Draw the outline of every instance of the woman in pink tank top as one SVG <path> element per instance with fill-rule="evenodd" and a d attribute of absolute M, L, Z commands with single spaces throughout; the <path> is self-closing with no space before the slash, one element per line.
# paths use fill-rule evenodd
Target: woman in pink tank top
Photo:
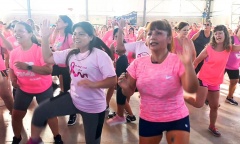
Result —
<path fill-rule="evenodd" d="M 179 22 L 175 28 L 176 33 L 177 31 L 177 36 L 173 38 L 174 42 L 174 49 L 171 51 L 174 53 L 181 53 L 183 51 L 182 42 L 183 44 L 183 40 L 185 37 L 186 39 L 188 34 L 189 28 L 189 24 L 185 22 Z M 191 44 L 189 48 L 191 49 L 192 55 L 191 53 L 192 57 L 193 62 L 194 61 L 196 57 L 196 53 L 194 45 L 192 41 L 191 40 Z"/>
<path fill-rule="evenodd" d="M 199 83 L 200 85 L 199 87 L 196 95 L 197 97 L 194 99 L 190 97 L 185 96 L 185 100 L 189 103 L 196 107 L 202 107 L 206 99 L 210 107 L 210 124 L 208 128 L 208 130 L 215 136 L 220 138 L 221 134 L 217 129 L 215 125 L 217 118 L 218 109 L 219 105 L 219 100 L 220 92 L 219 94 L 220 86 L 220 85 L 223 81 L 224 73 L 229 56 L 231 51 L 238 51 L 240 50 L 240 46 L 233 45 L 231 46 L 229 34 L 226 27 L 223 25 L 218 25 L 214 28 L 213 32 L 214 34 L 210 42 L 195 60 L 194 63 L 195 68 L 203 59 L 204 63 L 201 69 L 198 74 Z M 199 101 L 198 96 L 203 96 L 206 98 L 200 100 Z"/>

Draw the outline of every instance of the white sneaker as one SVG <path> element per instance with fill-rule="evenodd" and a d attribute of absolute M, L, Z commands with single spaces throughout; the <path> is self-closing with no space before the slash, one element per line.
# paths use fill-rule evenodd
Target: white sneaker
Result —
<path fill-rule="evenodd" d="M 114 126 L 114 125 L 126 123 L 126 121 L 125 117 L 121 117 L 117 115 L 116 116 L 112 118 L 107 120 L 107 124 L 111 125 L 109 126 Z"/>

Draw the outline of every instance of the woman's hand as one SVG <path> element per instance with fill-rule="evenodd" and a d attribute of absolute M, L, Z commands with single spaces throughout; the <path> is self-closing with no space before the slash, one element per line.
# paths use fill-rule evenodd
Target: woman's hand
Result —
<path fill-rule="evenodd" d="M 17 61 L 19 62 L 15 62 L 15 64 L 14 64 L 18 69 L 23 70 L 27 70 L 28 64 L 24 63 L 25 62 L 21 62 Z"/>
<path fill-rule="evenodd" d="M 122 73 L 118 79 L 118 85 L 123 89 L 127 89 L 129 86 L 127 80 L 127 79 L 126 75 L 127 77 L 126 73 Z"/>
<path fill-rule="evenodd" d="M 40 29 L 42 38 L 49 38 L 52 33 L 54 29 L 51 29 L 50 26 L 50 21 L 48 20 L 43 20 L 42 24 L 40 25 Z"/>
<path fill-rule="evenodd" d="M 191 44 L 191 40 L 187 38 L 184 38 L 183 41 L 183 51 L 180 53 L 179 51 L 177 54 L 180 59 L 184 65 L 192 64 L 192 57 Z"/>

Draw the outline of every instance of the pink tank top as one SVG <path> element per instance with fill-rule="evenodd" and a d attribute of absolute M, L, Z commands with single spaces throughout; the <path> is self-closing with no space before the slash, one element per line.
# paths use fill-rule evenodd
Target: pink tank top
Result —
<path fill-rule="evenodd" d="M 220 85 L 223 81 L 224 73 L 226 66 L 226 64 L 228 60 L 230 54 L 230 50 L 229 52 L 225 50 L 220 52 L 216 51 L 211 47 L 213 46 L 208 45 L 207 48 L 208 57 L 204 59 L 204 63 L 200 71 L 199 70 L 198 78 L 203 81 L 209 85 L 216 86 L 216 85 Z"/>
<path fill-rule="evenodd" d="M 183 51 L 183 48 L 179 42 L 178 38 L 176 37 L 172 38 L 174 39 L 174 46 L 175 50 L 174 53 L 181 52 Z"/>

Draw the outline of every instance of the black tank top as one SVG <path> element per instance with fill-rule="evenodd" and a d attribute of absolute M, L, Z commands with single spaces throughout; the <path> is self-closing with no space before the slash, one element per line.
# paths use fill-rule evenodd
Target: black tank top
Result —
<path fill-rule="evenodd" d="M 199 55 L 206 45 L 207 44 L 210 42 L 210 37 L 211 39 L 212 32 L 210 32 L 210 36 L 209 37 L 205 37 L 204 33 L 204 29 L 203 31 L 202 29 L 199 35 L 197 39 L 196 37 L 196 40 L 193 41 L 194 45 L 196 50 L 197 56 Z"/>

